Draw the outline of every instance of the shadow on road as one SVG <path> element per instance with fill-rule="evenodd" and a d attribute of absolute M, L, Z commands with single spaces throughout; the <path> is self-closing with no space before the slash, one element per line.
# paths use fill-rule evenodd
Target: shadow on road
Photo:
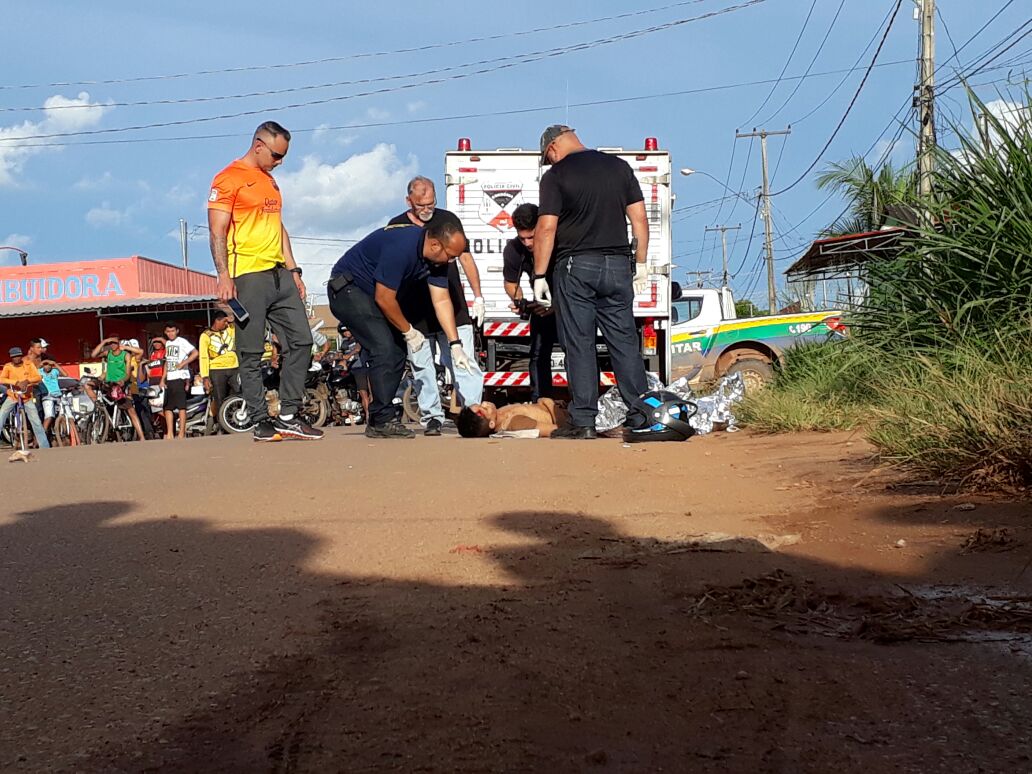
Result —
<path fill-rule="evenodd" d="M 27 511 L 0 530 L 0 596 L 3 600 L 0 765 L 5 770 L 224 772 L 299 771 L 742 771 L 1028 771 L 1029 657 L 1005 645 L 909 643 L 888 647 L 863 640 L 794 633 L 774 619 L 730 613 L 699 615 L 697 601 L 705 586 L 725 587 L 778 570 L 846 595 L 885 589 L 888 581 L 741 542 L 731 552 L 626 536 L 600 517 L 570 512 L 500 512 L 489 519 L 519 544 L 456 546 L 456 560 L 495 563 L 511 580 L 504 586 L 451 586 L 378 577 L 312 575 L 300 569 L 318 543 L 297 530 L 216 530 L 206 519 L 182 515 L 158 521 L 124 522 L 131 505 L 114 500 Z M 1026 546 L 1007 560 L 1014 566 L 1030 555 Z M 994 522 L 988 506 L 978 516 Z"/>

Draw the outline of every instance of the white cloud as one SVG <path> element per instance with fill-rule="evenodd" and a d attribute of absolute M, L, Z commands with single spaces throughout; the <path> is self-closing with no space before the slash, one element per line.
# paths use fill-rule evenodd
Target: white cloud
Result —
<path fill-rule="evenodd" d="M 312 133 L 313 142 L 320 145 L 329 144 L 333 144 L 342 147 L 346 147 L 354 143 L 358 138 L 358 134 L 349 134 L 338 128 L 333 128 L 328 124 L 324 123 L 319 125 Z"/>
<path fill-rule="evenodd" d="M 110 188 L 113 185 L 114 179 L 110 171 L 106 171 L 98 177 L 83 177 L 72 186 L 77 190 L 98 190 Z"/>
<path fill-rule="evenodd" d="M 415 113 L 420 111 L 424 109 L 427 105 L 426 101 L 419 100 L 412 102 L 408 103 L 406 107 L 409 113 Z"/>
<path fill-rule="evenodd" d="M 290 233 L 299 238 L 292 240 L 295 257 L 306 270 L 305 280 L 310 292 L 320 295 L 326 293 L 323 285 L 328 277 L 331 266 L 350 245 L 344 241 L 319 243 L 302 237 L 338 240 L 357 240 L 385 223 L 390 216 L 405 209 L 404 200 L 407 182 L 418 170 L 418 162 L 412 155 L 402 160 L 393 145 L 379 144 L 369 151 L 355 154 L 338 163 L 326 162 L 314 155 L 304 157 L 300 168 L 291 172 L 280 171 L 276 176 L 284 195 L 284 222 Z"/>
<path fill-rule="evenodd" d="M 21 173 L 28 158 L 43 152 L 60 150 L 60 146 L 47 146 L 46 135 L 80 131 L 97 125 L 110 108 L 90 100 L 88 92 L 82 92 L 75 98 L 68 98 L 61 95 L 54 95 L 45 100 L 42 121 L 25 121 L 19 124 L 0 127 L 0 186 L 11 186 L 17 182 L 16 177 Z M 63 138 L 57 137 L 52 142 L 61 142 Z"/>
<path fill-rule="evenodd" d="M 96 228 L 117 227 L 127 224 L 129 221 L 129 214 L 128 210 L 120 210 L 112 207 L 105 200 L 100 207 L 91 208 L 85 215 L 85 219 L 88 224 Z"/>
<path fill-rule="evenodd" d="M 366 109 L 366 116 L 373 121 L 384 121 L 390 118 L 391 114 L 389 111 L 379 108 L 371 107 Z"/>
<path fill-rule="evenodd" d="M 4 238 L 0 244 L 7 246 L 11 246 L 26 249 L 32 244 L 33 240 L 32 236 L 16 233 L 11 233 Z"/>

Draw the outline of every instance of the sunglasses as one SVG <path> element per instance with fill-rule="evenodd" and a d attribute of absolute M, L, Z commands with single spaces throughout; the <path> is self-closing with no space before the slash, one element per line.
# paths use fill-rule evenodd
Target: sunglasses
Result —
<path fill-rule="evenodd" d="M 258 142 L 259 142 L 268 149 L 273 159 L 277 161 L 280 161 L 285 158 L 286 153 L 278 153 L 272 150 L 270 146 L 263 140 L 262 141 L 259 137 Z"/>

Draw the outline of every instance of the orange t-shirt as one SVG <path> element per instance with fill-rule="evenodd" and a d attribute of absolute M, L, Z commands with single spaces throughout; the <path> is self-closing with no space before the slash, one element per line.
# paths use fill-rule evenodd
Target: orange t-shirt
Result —
<path fill-rule="evenodd" d="M 232 277 L 265 270 L 283 264 L 281 215 L 282 199 L 279 188 L 273 177 L 259 168 L 250 166 L 237 159 L 214 177 L 207 208 L 231 213 L 231 222 L 227 241 L 228 269 Z"/>
<path fill-rule="evenodd" d="M 5 385 L 19 382 L 24 380 L 29 382 L 29 387 L 25 394 L 27 399 L 32 397 L 32 390 L 35 384 L 39 384 L 43 379 L 35 365 L 24 358 L 22 363 L 19 367 L 10 362 L 6 363 L 0 371 L 0 381 L 4 381 Z"/>

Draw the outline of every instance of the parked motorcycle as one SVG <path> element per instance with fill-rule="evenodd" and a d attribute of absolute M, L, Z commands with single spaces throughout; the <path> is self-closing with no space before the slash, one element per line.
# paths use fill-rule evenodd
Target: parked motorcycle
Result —
<path fill-rule="evenodd" d="M 329 395 L 330 421 L 337 425 L 357 425 L 366 422 L 365 412 L 359 394 L 357 383 L 341 353 L 327 353 L 322 362 L 323 375 Z"/>
<path fill-rule="evenodd" d="M 189 437 L 211 435 L 215 433 L 215 419 L 212 414 L 211 407 L 211 397 L 207 395 L 195 395 L 191 393 L 187 399 L 187 417 L 185 433 Z M 158 386 L 151 386 L 147 392 L 148 403 L 152 412 L 152 426 L 157 437 L 164 437 L 168 431 L 166 427 L 163 413 L 164 391 Z"/>
<path fill-rule="evenodd" d="M 300 415 L 304 421 L 313 427 L 320 427 L 326 424 L 330 409 L 328 389 L 322 379 L 323 368 L 316 363 L 316 368 L 309 370 L 305 382 L 305 395 Z M 237 395 L 224 401 L 219 412 L 218 423 L 226 433 L 243 433 L 254 429 L 243 396 Z M 265 390 L 269 416 L 274 417 L 280 413 L 279 386 L 279 371 L 270 367 L 267 363 L 263 363 L 261 369 L 263 386 Z"/>

